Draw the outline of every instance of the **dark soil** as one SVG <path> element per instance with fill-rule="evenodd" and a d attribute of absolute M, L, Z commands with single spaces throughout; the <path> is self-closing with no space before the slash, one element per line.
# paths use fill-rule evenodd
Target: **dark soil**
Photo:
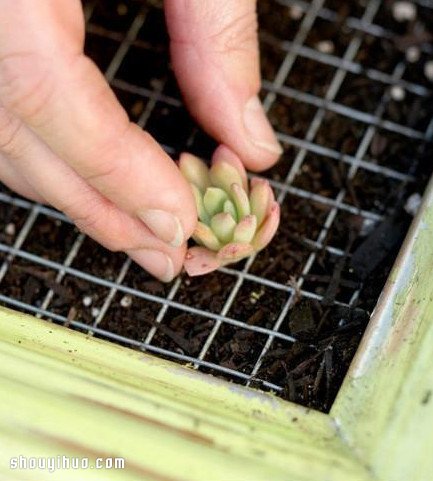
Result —
<path fill-rule="evenodd" d="M 62 264 L 73 247 L 78 249 L 71 266 L 84 276 L 67 273 L 57 283 L 58 269 L 18 257 L 12 261 L 1 284 L 1 294 L 39 308 L 51 288 L 53 297 L 46 310 L 74 325 L 77 320 L 98 336 L 124 344 L 145 342 L 151 331 L 155 331 L 150 344 L 168 358 L 166 351 L 190 358 L 199 356 L 221 313 L 241 324 L 222 322 L 203 360 L 249 377 L 255 369 L 250 385 L 268 390 L 264 382 L 279 386 L 278 396 L 326 412 L 334 400 L 413 217 L 404 208 L 410 194 L 422 194 L 431 173 L 432 144 L 413 139 L 380 125 L 361 158 L 371 169 L 362 164 L 350 178 L 351 164 L 341 155 L 356 156 L 369 124 L 330 109 L 324 113 L 321 125 L 309 140 L 319 150 L 307 152 L 299 163 L 300 148 L 289 144 L 292 138 L 304 140 L 319 110 L 318 105 L 295 96 L 294 91 L 310 94 L 316 99 L 324 99 L 338 69 L 333 61 L 344 54 L 352 39 L 360 34 L 360 47 L 353 60 L 362 69 L 346 74 L 334 99 L 337 104 L 361 113 L 374 114 L 382 104 L 384 120 L 425 132 L 433 116 L 432 99 L 407 91 L 404 101 L 390 99 L 388 84 L 370 79 L 369 68 L 391 75 L 399 62 L 405 62 L 405 53 L 400 41 L 429 48 L 426 32 L 433 32 L 433 14 L 429 9 L 420 8 L 419 17 L 425 24 L 423 39 L 415 23 L 398 24 L 392 19 L 391 2 L 384 1 L 375 21 L 390 32 L 384 40 L 346 27 L 347 17 L 362 18 L 367 1 L 325 1 L 325 7 L 337 13 L 337 22 L 318 17 L 303 44 L 314 51 L 324 40 L 333 42 L 330 62 L 298 56 L 283 86 L 289 89 L 278 94 L 268 114 L 277 131 L 288 139 L 281 162 L 264 175 L 281 185 L 289 175 L 290 185 L 282 203 L 282 224 L 272 244 L 257 256 L 240 286 L 236 272 L 245 268 L 246 261 L 195 280 L 182 275 L 178 289 L 171 293 L 174 284 L 160 284 L 135 265 L 130 266 L 118 290 L 101 322 L 98 317 L 111 289 L 97 280 L 116 282 L 127 257 L 108 252 L 86 237 L 80 246 L 79 232 L 70 224 L 39 214 L 21 248 L 39 257 Z M 167 38 L 160 1 L 106 0 L 97 2 L 90 20 L 86 51 L 106 70 L 140 8 L 146 8 L 146 20 L 115 75 L 115 92 L 133 121 L 142 119 L 151 100 L 143 92 L 155 91 L 161 95 L 147 117 L 146 128 L 174 154 L 186 149 L 208 159 L 216 143 L 199 130 L 181 105 L 179 92 L 168 62 Z M 294 41 L 303 18 L 276 0 L 259 1 L 263 79 L 274 82 L 289 47 L 280 43 Z M 0 245 L 13 246 L 28 216 L 28 210 L 0 201 Z M 417 63 L 407 64 L 403 79 L 430 89 L 433 85 L 424 75 L 425 53 Z M 163 306 L 158 300 L 170 297 L 176 303 L 206 312 L 210 317 L 173 306 L 167 308 L 161 323 L 157 320 Z M 379 166 L 414 177 L 415 181 L 405 181 L 374 171 Z M 257 329 L 273 330 L 277 323 L 280 336 L 274 337 L 264 358 L 260 356 L 269 336 Z M 206 366 L 202 370 L 244 384 L 243 378 Z M 225 305 L 233 289 L 239 289 L 231 304 Z M 289 309 L 284 311 L 291 291 L 295 291 Z M 0 263 L 7 258 L 0 252 Z"/>

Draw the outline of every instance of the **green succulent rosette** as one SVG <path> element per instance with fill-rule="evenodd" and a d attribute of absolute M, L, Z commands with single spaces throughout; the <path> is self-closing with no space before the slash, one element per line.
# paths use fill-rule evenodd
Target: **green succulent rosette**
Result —
<path fill-rule="evenodd" d="M 225 265 L 236 262 L 259 251 L 268 245 L 278 228 L 280 217 L 280 210 L 268 181 L 260 178 L 253 178 L 249 184 L 244 166 L 237 156 L 220 149 L 215 152 L 210 169 L 200 158 L 188 153 L 182 153 L 179 162 L 180 170 L 191 186 L 198 212 L 198 223 L 192 237 L 198 245 L 188 249 L 184 266 L 190 276 L 203 275 Z"/>

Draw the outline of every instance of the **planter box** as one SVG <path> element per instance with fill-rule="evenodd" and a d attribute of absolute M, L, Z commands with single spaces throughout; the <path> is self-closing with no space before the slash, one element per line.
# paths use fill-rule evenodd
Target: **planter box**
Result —
<path fill-rule="evenodd" d="M 39 480 L 278 481 L 433 481 L 433 312 L 431 270 L 433 263 L 433 187 L 431 183 L 354 359 L 328 415 L 284 401 L 274 394 L 248 388 L 30 316 L 0 307 L 0 479 Z M 226 325 L 262 335 L 266 344 L 248 375 L 238 368 L 238 379 L 246 383 L 258 381 L 261 364 L 275 336 L 287 343 L 290 336 L 281 329 L 293 305 L 292 298 L 303 283 L 332 224 L 341 213 L 340 225 L 350 217 L 378 223 L 382 218 L 374 209 L 376 185 L 367 191 L 365 206 L 347 202 L 348 187 L 344 182 L 331 194 L 316 193 L 315 183 L 295 184 L 303 165 L 317 173 L 322 162 L 330 169 L 342 168 L 349 184 L 360 171 L 369 185 L 382 176 L 379 188 L 390 192 L 411 181 L 411 160 L 420 143 L 431 140 L 433 129 L 425 107 L 431 93 L 419 62 L 412 74 L 404 70 L 410 63 L 388 59 L 380 39 L 394 39 L 382 24 L 374 24 L 376 15 L 384 19 L 385 2 L 370 0 L 364 5 L 348 2 L 354 17 L 343 18 L 346 2 L 278 0 L 279 10 L 260 0 L 267 21 L 264 30 L 275 35 L 267 44 L 270 61 L 264 63 L 265 106 L 282 106 L 281 112 L 269 112 L 275 123 L 281 122 L 280 137 L 288 151 L 286 164 L 269 174 L 280 198 L 295 212 L 298 201 L 322 206 L 312 213 L 321 219 L 309 239 L 308 260 L 298 261 L 296 287 L 286 285 L 293 269 L 287 268 L 270 279 L 253 272 L 226 269 L 238 287 L 247 279 L 272 293 L 284 293 L 284 305 L 269 329 L 228 318 L 234 296 L 228 295 L 223 308 L 207 313 L 185 303 L 183 311 L 214 322 L 199 355 L 181 356 L 172 348 L 171 357 L 190 362 L 223 375 L 234 375 L 226 366 L 207 363 L 205 356 L 219 328 Z M 174 122 L 178 129 L 175 146 L 186 145 L 190 134 L 179 100 L 154 73 L 165 63 L 149 46 L 148 38 L 134 43 L 149 14 L 151 27 L 161 15 L 157 0 L 151 0 L 152 11 L 136 6 L 128 14 L 123 3 L 113 32 L 106 28 L 104 14 L 88 28 L 94 51 L 100 54 L 107 78 L 120 93 L 130 116 L 142 126 L 164 131 Z M 137 300 L 156 304 L 163 319 L 167 310 L 182 308 L 175 296 L 180 283 L 165 295 L 154 295 L 121 285 L 130 265 L 122 263 L 115 281 L 106 273 L 91 274 L 71 264 L 85 238 L 79 235 L 63 253 L 61 246 L 56 255 L 40 244 L 40 233 L 32 236 L 39 252 L 26 248 L 25 240 L 40 213 L 73 231 L 67 219 L 51 209 L 0 193 L 0 202 L 26 211 L 14 243 L 0 241 L 0 255 L 6 259 L 0 269 L 0 283 L 8 268 L 8 258 L 19 259 L 23 279 L 27 260 L 54 273 L 57 287 L 69 276 L 105 291 L 103 308 L 89 324 L 75 322 L 74 327 L 86 331 L 98 325 L 117 292 L 133 294 Z M 13 469 L 20 458 L 89 458 L 92 465 L 98 457 L 125 459 L 123 469 L 56 469 L 53 474 L 32 469 Z M 65 314 L 46 310 L 56 293 L 50 287 L 44 301 L 36 305 L 21 300 L 6 288 L 0 292 L 0 301 L 60 322 L 69 322 Z M 423 125 L 408 125 L 400 118 L 401 95 L 415 98 Z M 108 330 L 111 339 L 167 355 L 161 347 L 137 341 L 145 336 L 128 339 Z M 395 135 L 407 141 L 402 152 L 393 151 L 381 158 L 376 153 L 392 143 Z M 332 46 L 311 29 L 317 22 L 323 35 L 338 40 Z M 285 388 L 262 379 L 261 387 L 282 392 Z M 359 88 L 363 105 L 348 100 Z M 302 62 L 300 71 L 289 78 L 288 70 Z M 91 18 L 95 2 L 87 2 L 86 17 Z M 308 290 L 309 299 L 321 299 L 315 288 Z M 141 58 L 153 63 L 144 75 Z M 327 246 L 344 256 L 345 246 Z M 290 18 L 282 15 L 292 5 L 297 5 Z M 428 2 L 419 0 L 417 9 L 428 8 Z M 414 102 L 403 105 L 413 112 Z M 395 166 L 387 156 L 398 157 Z M 318 179 L 324 191 L 330 186 Z M 393 53 L 404 54 L 394 45 Z"/>
<path fill-rule="evenodd" d="M 125 457 L 125 469 L 118 470 L 79 470 L 58 470 L 51 479 L 187 480 L 358 481 L 427 481 L 433 478 L 433 457 L 430 452 L 433 441 L 433 313 L 431 273 L 433 262 L 433 189 L 430 185 L 392 274 L 385 288 L 354 361 L 329 415 L 306 409 L 264 393 L 232 384 L 129 349 L 120 347 L 7 309 L 0 310 L 0 381 L 2 388 L 0 399 L 0 472 L 4 479 L 40 480 L 40 473 L 33 470 L 10 470 L 10 458 L 20 456 Z"/>

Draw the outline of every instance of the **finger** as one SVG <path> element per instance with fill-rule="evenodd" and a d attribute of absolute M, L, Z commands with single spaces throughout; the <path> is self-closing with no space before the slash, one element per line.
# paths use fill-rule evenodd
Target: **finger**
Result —
<path fill-rule="evenodd" d="M 42 198 L 20 174 L 15 167 L 6 156 L 0 153 L 0 182 L 1 182 L 15 192 L 26 198 L 30 199 L 36 202 L 43 203 L 46 201 Z"/>
<path fill-rule="evenodd" d="M 39 202 L 43 202 L 43 198 L 37 193 L 18 171 L 16 167 L 6 153 L 14 143 L 17 135 L 23 127 L 22 123 L 14 116 L 7 111 L 0 102 L 0 181 L 16 192 L 23 196 Z"/>
<path fill-rule="evenodd" d="M 63 7 L 67 8 L 72 0 L 59 0 L 55 2 L 37 2 L 44 5 L 41 9 L 34 8 L 34 0 L 4 0 L 12 13 L 12 19 L 1 25 L 7 30 L 9 24 L 20 24 L 27 34 L 20 41 L 20 51 L 16 50 L 15 39 L 17 34 L 5 34 L 0 27 L 0 100 L 23 121 L 30 126 L 47 145 L 92 187 L 122 210 L 141 221 L 160 239 L 173 246 L 180 246 L 191 234 L 195 226 L 196 218 L 194 201 L 189 187 L 170 158 L 152 138 L 130 122 L 102 75 L 93 63 L 81 53 L 81 36 L 74 29 L 48 28 L 35 28 L 35 25 L 51 25 L 57 21 L 62 25 L 64 18 Z M 62 47 L 72 42 L 76 42 L 76 49 Z M 72 23 L 81 19 L 69 18 Z"/>
<path fill-rule="evenodd" d="M 192 0 L 188 1 L 166 0 L 166 13 L 171 42 L 172 61 L 180 86 L 191 111 L 211 135 L 234 151 L 251 170 L 263 170 L 277 161 L 282 151 L 257 95 L 260 87 L 259 59 L 257 33 L 256 2 L 252 0 L 238 0 L 234 2 L 223 0 Z"/>
<path fill-rule="evenodd" d="M 163 281 L 170 281 L 181 269 L 185 253 L 185 245 L 175 248 L 156 238 L 140 221 L 121 210 L 90 186 L 69 166 L 59 158 L 25 126 L 14 130 L 15 133 L 3 147 L 15 171 L 44 199 L 72 219 L 78 228 L 110 250 L 127 252 L 132 258 L 153 275 Z"/>

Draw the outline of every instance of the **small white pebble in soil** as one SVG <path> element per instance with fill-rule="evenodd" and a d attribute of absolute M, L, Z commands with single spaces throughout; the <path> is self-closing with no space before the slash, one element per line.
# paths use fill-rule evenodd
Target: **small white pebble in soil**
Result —
<path fill-rule="evenodd" d="M 433 60 L 429 60 L 431 61 L 427 61 L 424 66 L 424 73 L 427 79 L 431 82 L 433 82 Z"/>
<path fill-rule="evenodd" d="M 417 14 L 416 7 L 414 4 L 408 1 L 398 1 L 393 4 L 392 9 L 394 19 L 399 22 L 413 21 L 416 17 Z"/>
<path fill-rule="evenodd" d="M 292 5 L 290 8 L 289 13 L 290 17 L 294 20 L 299 20 L 302 18 L 303 14 L 303 9 L 298 5 Z"/>
<path fill-rule="evenodd" d="M 334 44 L 332 41 L 328 40 L 324 40 L 319 42 L 316 44 L 316 49 L 322 53 L 327 54 L 331 54 L 334 52 L 335 48 Z"/>
<path fill-rule="evenodd" d="M 413 216 L 415 216 L 420 206 L 422 199 L 422 198 L 419 193 L 414 193 L 408 198 L 404 207 L 405 211 L 409 214 Z"/>
<path fill-rule="evenodd" d="M 121 307 L 125 308 L 129 308 L 132 304 L 132 297 L 128 295 L 126 295 L 121 298 L 120 303 Z"/>
<path fill-rule="evenodd" d="M 417 62 L 420 58 L 421 54 L 420 49 L 416 46 L 410 46 L 406 51 L 406 59 L 409 63 L 413 63 Z"/>
<path fill-rule="evenodd" d="M 377 223 L 377 221 L 372 219 L 366 218 L 364 218 L 361 227 L 359 234 L 359 235 L 364 237 L 365 236 L 369 235 L 374 229 Z"/>
<path fill-rule="evenodd" d="M 390 91 L 392 99 L 396 101 L 400 101 L 404 100 L 406 94 L 404 89 L 400 86 L 399 85 L 395 85 L 391 87 L 391 91 Z"/>
<path fill-rule="evenodd" d="M 93 300 L 91 296 L 84 296 L 82 300 L 82 302 L 85 307 L 89 307 L 92 304 Z"/>
<path fill-rule="evenodd" d="M 98 317 L 100 313 L 100 309 L 95 307 L 94 307 L 91 309 L 91 313 L 92 317 L 96 318 Z"/>
<path fill-rule="evenodd" d="M 8 223 L 5 227 L 4 232 L 5 230 L 6 235 L 11 236 L 15 236 L 16 231 L 16 227 L 14 223 Z"/>

